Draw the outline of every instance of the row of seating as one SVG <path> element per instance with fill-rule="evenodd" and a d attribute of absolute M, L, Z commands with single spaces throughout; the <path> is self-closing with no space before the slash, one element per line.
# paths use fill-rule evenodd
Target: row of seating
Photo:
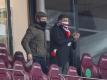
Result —
<path fill-rule="evenodd" d="M 43 73 L 41 68 L 40 64 L 36 63 L 34 63 L 32 67 L 30 72 L 28 74 L 25 70 L 23 64 L 21 61 L 15 61 L 13 68 L 11 69 L 6 68 L 6 67 L 3 61 L 0 61 L 0 80 L 100 80 L 97 78 L 92 78 L 82 77 L 78 76 L 76 68 L 71 66 L 69 67 L 66 76 L 65 74 L 61 74 L 60 71 L 59 67 L 58 66 L 53 64 L 53 65 L 50 66 L 49 71 L 47 75 Z M 107 79 L 102 79 L 105 80 Z"/>
<path fill-rule="evenodd" d="M 0 61 L 0 80 L 79 80 L 80 78 L 77 74 L 76 70 L 77 72 L 76 68 L 72 67 L 69 67 L 68 72 L 67 74 L 69 75 L 64 75 L 60 74 L 60 71 L 58 66 L 53 64 L 52 66 L 51 64 L 49 71 L 47 75 L 43 73 L 41 68 L 40 64 L 36 63 L 34 63 L 30 72 L 28 74 L 25 70 L 23 64 L 21 61 L 15 61 L 13 68 L 11 69 L 6 68 L 6 67 L 3 61 Z M 76 77 L 73 77 L 74 76 Z"/>
<path fill-rule="evenodd" d="M 98 64 L 94 64 L 92 60 L 92 58 L 90 54 L 85 53 L 85 54 L 82 55 L 81 63 L 82 75 L 86 77 L 91 77 L 96 78 L 107 79 L 107 54 L 105 54 L 101 55 L 99 59 Z"/>
<path fill-rule="evenodd" d="M 82 55 L 81 61 L 81 65 L 82 75 L 83 77 L 78 76 L 76 68 L 71 66 L 69 67 L 66 75 L 60 73 L 59 68 L 57 65 L 51 65 L 49 69 L 48 75 L 44 74 L 42 71 L 40 64 L 36 63 L 33 63 L 33 65 L 30 71 L 28 73 L 27 71 L 24 64 L 24 59 L 23 55 L 17 58 L 19 59 L 17 61 L 16 56 L 18 55 L 20 55 L 18 54 L 22 52 L 16 52 L 16 53 L 13 58 L 13 61 L 12 59 L 8 57 L 8 52 L 5 45 L 4 44 L 0 44 L 0 80 L 92 80 L 90 79 L 94 80 L 98 80 L 98 78 L 100 78 L 106 80 L 107 78 L 107 55 L 103 55 L 101 56 L 97 65 L 92 62 L 92 58 L 91 55 L 86 53 Z"/>

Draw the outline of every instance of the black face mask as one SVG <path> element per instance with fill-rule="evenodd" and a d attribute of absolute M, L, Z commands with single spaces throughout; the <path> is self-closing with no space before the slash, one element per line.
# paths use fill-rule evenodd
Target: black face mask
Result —
<path fill-rule="evenodd" d="M 45 22 L 47 21 L 42 21 L 38 24 L 42 25 L 40 26 L 45 28 L 47 23 Z"/>

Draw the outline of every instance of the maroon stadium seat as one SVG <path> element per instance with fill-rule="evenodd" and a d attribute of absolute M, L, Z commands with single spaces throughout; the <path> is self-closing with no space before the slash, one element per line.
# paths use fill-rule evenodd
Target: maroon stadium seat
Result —
<path fill-rule="evenodd" d="M 11 80 L 11 76 L 8 71 L 6 67 L 5 63 L 1 58 L 0 60 L 0 80 Z"/>
<path fill-rule="evenodd" d="M 8 53 L 5 45 L 1 43 L 0 44 L 0 59 L 3 59 L 5 63 L 5 64 L 7 68 L 9 63 L 8 58 Z"/>
<path fill-rule="evenodd" d="M 25 77 L 24 67 L 21 61 L 15 61 L 13 68 L 12 76 L 13 80 L 25 80 L 24 75 Z"/>
<path fill-rule="evenodd" d="M 107 53 L 106 55 L 102 55 L 99 60 L 98 66 L 99 76 L 102 78 L 107 79 Z"/>
<path fill-rule="evenodd" d="M 0 43 L 0 47 L 5 47 L 7 46 L 3 43 Z"/>
<path fill-rule="evenodd" d="M 49 69 L 49 73 L 48 74 L 49 80 L 61 80 L 61 78 L 59 74 L 60 74 L 60 71 L 58 66 L 54 64 L 52 64 Z"/>
<path fill-rule="evenodd" d="M 26 70 L 26 66 L 25 63 L 26 65 L 25 59 L 23 54 L 24 53 L 20 51 L 16 51 L 13 57 L 12 61 L 11 65 L 12 64 L 13 67 L 15 61 L 19 61 L 22 62 L 23 65 Z"/>
<path fill-rule="evenodd" d="M 65 76 L 65 80 L 83 80 L 81 79 L 80 78 L 77 73 L 77 69 L 75 67 L 71 66 L 68 68 L 67 75 L 69 76 Z"/>
<path fill-rule="evenodd" d="M 87 69 L 90 69 L 91 71 L 91 76 L 89 77 L 96 77 L 98 73 L 97 70 L 96 66 L 93 64 L 92 59 L 92 58 L 89 54 L 85 53 L 85 55 L 84 53 L 81 60 L 81 64 L 82 74 L 85 78 L 86 77 L 85 73 Z"/>
<path fill-rule="evenodd" d="M 42 72 L 41 65 L 37 63 L 34 63 L 30 72 L 30 80 L 47 80 L 47 76 Z"/>
<path fill-rule="evenodd" d="M 23 52 L 19 51 L 16 51 L 13 58 L 13 64 L 15 60 L 16 61 L 17 60 L 22 62 L 23 64 L 25 61 L 24 57 Z"/>

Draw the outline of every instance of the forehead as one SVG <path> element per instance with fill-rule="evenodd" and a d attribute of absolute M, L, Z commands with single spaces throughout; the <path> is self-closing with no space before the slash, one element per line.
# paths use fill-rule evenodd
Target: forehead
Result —
<path fill-rule="evenodd" d="M 62 18 L 62 21 L 69 21 L 69 18 Z"/>
<path fill-rule="evenodd" d="M 39 17 L 42 19 L 47 19 L 47 17 Z"/>

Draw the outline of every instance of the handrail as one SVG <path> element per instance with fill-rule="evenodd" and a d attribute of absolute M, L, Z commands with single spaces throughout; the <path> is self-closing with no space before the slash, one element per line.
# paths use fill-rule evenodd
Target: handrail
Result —
<path fill-rule="evenodd" d="M 107 80 L 107 79 L 105 79 L 93 78 L 84 77 L 71 75 L 59 74 L 61 76 L 68 77 L 72 77 L 84 79 L 97 80 Z M 64 80 L 65 80 L 65 79 L 64 78 Z"/>
<path fill-rule="evenodd" d="M 107 80 L 107 79 L 105 79 L 93 78 L 84 77 L 71 75 L 59 74 L 57 75 L 61 76 L 62 79 L 65 80 L 65 77 L 72 77 L 84 79 L 97 80 Z M 22 73 L 24 76 L 24 70 L 11 69 L 5 68 L 0 68 L 0 70 L 4 70 L 13 71 L 18 71 Z"/>
<path fill-rule="evenodd" d="M 4 70 L 13 71 L 18 71 L 21 72 L 24 76 L 24 70 L 20 70 L 14 69 L 2 68 L 0 68 L 0 70 Z"/>

